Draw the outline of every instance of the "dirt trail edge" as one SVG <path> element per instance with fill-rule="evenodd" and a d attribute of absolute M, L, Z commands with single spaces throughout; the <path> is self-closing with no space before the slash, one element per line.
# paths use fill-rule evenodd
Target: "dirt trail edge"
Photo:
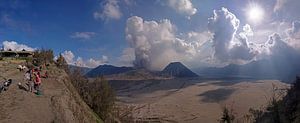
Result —
<path fill-rule="evenodd" d="M 15 64 L 4 62 L 0 62 L 0 76 L 1 74 L 0 82 L 4 81 L 3 77 L 8 78 L 13 80 L 12 84 L 7 91 L 0 93 L 0 122 L 3 123 L 98 123 L 102 123 L 101 119 L 97 117 L 89 107 L 85 103 L 80 97 L 71 83 L 67 75 L 63 70 L 59 69 L 54 66 L 49 66 L 48 72 L 50 77 L 47 79 L 42 79 L 42 95 L 40 96 L 35 95 L 34 93 L 28 92 L 18 86 L 19 81 L 24 87 L 28 88 L 27 87 L 23 79 L 24 72 L 17 71 L 17 64 Z"/>

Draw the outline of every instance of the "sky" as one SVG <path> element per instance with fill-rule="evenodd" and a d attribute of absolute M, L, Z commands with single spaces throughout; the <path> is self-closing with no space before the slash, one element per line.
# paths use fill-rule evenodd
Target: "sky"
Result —
<path fill-rule="evenodd" d="M 33 50 L 41 48 L 53 49 L 57 57 L 61 53 L 66 59 L 69 64 L 93 68 L 103 64 L 112 64 L 118 66 L 132 66 L 154 70 L 160 70 L 169 63 L 175 61 L 179 61 L 190 67 L 194 68 L 212 66 L 223 66 L 229 64 L 245 64 L 255 60 L 263 59 L 274 54 L 275 48 L 281 47 L 279 42 L 285 43 L 296 52 L 300 52 L 300 14 L 298 14 L 300 3 L 298 0 L 50 0 L 0 0 L 0 37 L 1 45 L 5 49 L 23 50 L 21 49 Z"/>

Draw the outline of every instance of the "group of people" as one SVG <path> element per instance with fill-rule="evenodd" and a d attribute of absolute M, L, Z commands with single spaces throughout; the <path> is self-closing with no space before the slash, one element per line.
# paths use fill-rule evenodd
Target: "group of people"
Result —
<path fill-rule="evenodd" d="M 28 89 L 26 89 L 30 92 L 33 92 L 37 94 L 40 94 L 40 88 L 42 81 L 41 77 L 47 78 L 48 76 L 46 71 L 45 73 L 42 77 L 41 75 L 41 70 L 39 68 L 35 68 L 33 69 L 27 70 L 24 75 L 25 80 L 26 82 L 27 87 L 28 85 Z"/>

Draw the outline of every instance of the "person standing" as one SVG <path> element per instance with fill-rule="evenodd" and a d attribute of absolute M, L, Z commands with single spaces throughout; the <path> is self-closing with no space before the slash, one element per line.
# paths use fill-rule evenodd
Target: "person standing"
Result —
<path fill-rule="evenodd" d="M 41 78 L 39 74 L 35 73 L 34 74 L 34 89 L 36 90 L 36 94 L 39 95 L 41 94 L 40 90 L 41 82 Z"/>
<path fill-rule="evenodd" d="M 31 92 L 32 92 L 33 85 L 32 87 L 33 83 L 31 80 L 31 74 L 29 69 L 28 72 L 27 70 L 24 76 L 26 83 L 28 87 L 28 91 Z"/>

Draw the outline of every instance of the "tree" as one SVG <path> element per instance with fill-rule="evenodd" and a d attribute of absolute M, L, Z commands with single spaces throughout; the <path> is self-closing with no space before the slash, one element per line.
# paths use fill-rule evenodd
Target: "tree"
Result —
<path fill-rule="evenodd" d="M 115 101 L 115 95 L 113 90 L 109 84 L 107 80 L 104 79 L 104 77 L 98 77 L 100 78 L 96 78 L 91 85 L 92 87 L 89 88 L 89 93 L 90 97 L 88 101 L 89 102 L 91 107 L 104 121 L 108 121 L 113 119 L 111 115 L 112 115 L 114 109 Z"/>
<path fill-rule="evenodd" d="M 69 75 L 71 80 L 71 81 L 73 85 L 77 90 L 81 96 L 85 99 L 86 97 L 84 96 L 86 91 L 85 90 L 88 83 L 88 79 L 82 75 L 82 73 L 80 69 L 81 68 L 76 68 L 76 69 L 72 71 L 71 70 Z"/>
<path fill-rule="evenodd" d="M 34 60 L 33 59 L 34 65 L 39 66 L 43 64 L 46 64 L 53 63 L 54 55 L 53 50 L 49 49 L 48 50 L 44 49 L 40 49 L 42 50 L 37 50 L 35 51 L 33 56 Z"/>
<path fill-rule="evenodd" d="M 297 123 L 300 122 L 300 77 L 296 77 L 296 80 L 288 91 L 286 96 L 283 99 L 284 108 L 286 108 L 283 110 L 283 114 L 285 114 L 286 120 L 289 122 Z"/>
<path fill-rule="evenodd" d="M 69 70 L 68 65 L 65 59 L 62 55 L 63 54 L 60 54 L 56 61 L 56 63 L 57 67 L 63 69 L 68 73 L 69 73 Z"/>
<path fill-rule="evenodd" d="M 116 110 L 115 101 L 115 94 L 113 90 L 109 84 L 107 80 L 104 79 L 104 77 L 99 77 L 92 81 L 89 81 L 89 79 L 82 75 L 80 68 L 78 68 L 68 73 L 70 77 L 70 78 L 73 85 L 76 89 L 80 95 L 81 97 L 88 105 L 100 118 L 106 122 L 111 122 L 115 121 L 116 118 L 115 113 L 117 109 Z M 59 63 L 63 61 L 63 57 L 59 57 L 57 63 Z"/>

